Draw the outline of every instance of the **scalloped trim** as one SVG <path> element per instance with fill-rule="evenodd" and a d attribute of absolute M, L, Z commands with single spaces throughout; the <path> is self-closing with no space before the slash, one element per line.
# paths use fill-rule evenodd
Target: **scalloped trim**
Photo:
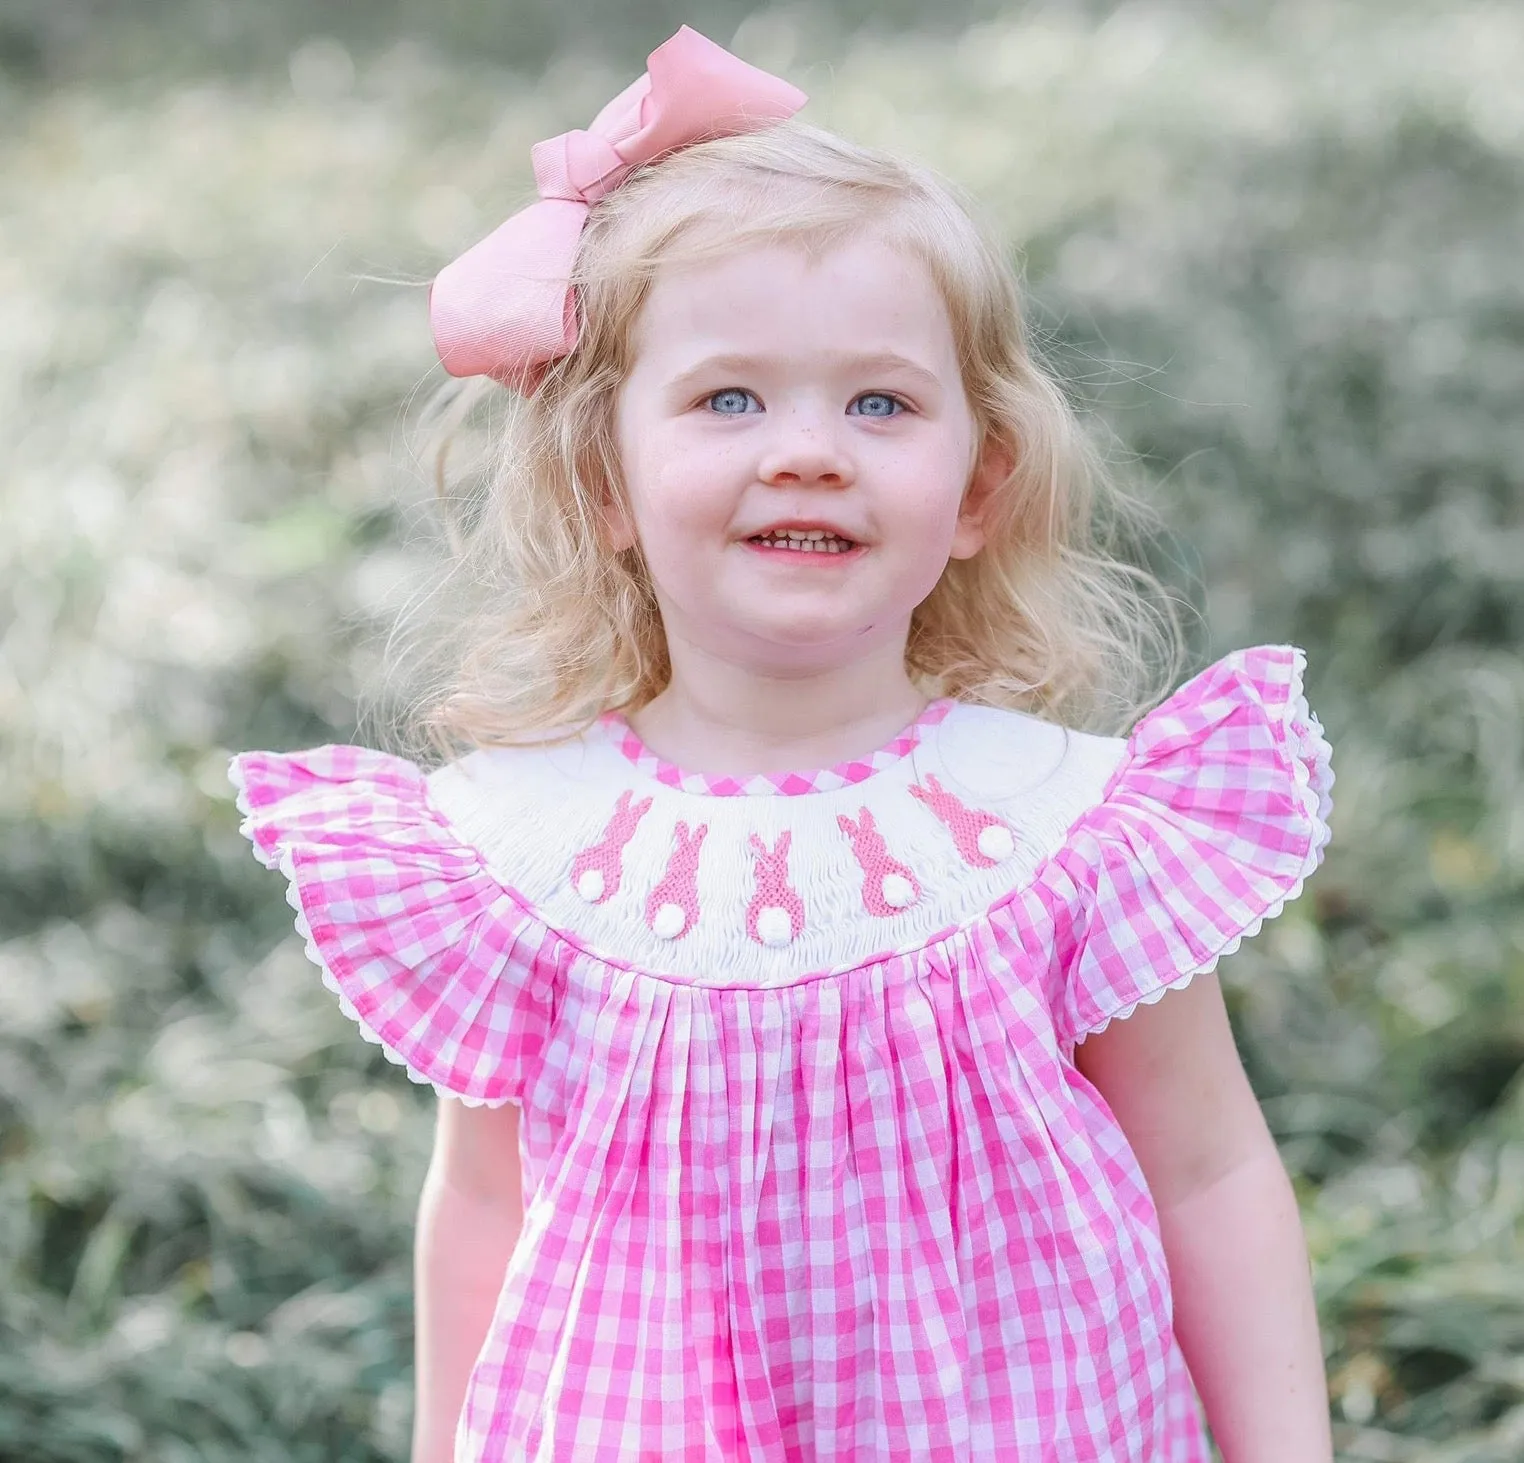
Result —
<path fill-rule="evenodd" d="M 246 779 L 240 764 L 239 754 L 230 758 L 227 773 L 229 780 L 235 791 L 235 799 L 238 810 L 245 818 L 252 817 L 252 808 L 249 799 Z"/>
<path fill-rule="evenodd" d="M 491 1099 L 464 1094 L 445 1086 L 416 1068 L 366 1022 L 345 992 L 317 945 L 301 901 L 300 884 L 293 853 L 289 847 L 278 847 L 273 854 L 266 851 L 254 834 L 254 811 L 250 802 L 246 776 L 235 757 L 229 764 L 228 774 L 235 791 L 237 806 L 243 817 L 239 830 L 250 842 L 259 861 L 267 868 L 278 869 L 287 881 L 286 901 L 294 911 L 294 928 L 301 938 L 306 956 L 318 968 L 323 984 L 337 999 L 341 1012 L 352 1021 L 365 1041 L 380 1048 L 387 1061 L 402 1068 L 413 1083 L 432 1087 L 438 1096 L 453 1098 L 470 1107 L 498 1107 L 510 1102 L 510 1098 Z"/>
<path fill-rule="evenodd" d="M 275 864 L 256 838 L 253 827 L 254 811 L 250 799 L 247 781 L 240 759 L 242 753 L 231 758 L 227 770 L 228 778 L 234 789 L 236 806 L 241 816 L 239 831 L 251 844 L 256 857 L 264 867 L 273 868 Z"/>
<path fill-rule="evenodd" d="M 1215 968 L 1219 957 L 1214 957 L 1209 963 L 1179 976 L 1148 994 L 1109 1015 L 1098 1025 L 1089 1028 L 1072 1039 L 1074 1047 L 1082 1045 L 1089 1036 L 1103 1032 L 1115 1021 L 1122 1021 L 1133 1015 L 1139 1007 L 1156 1004 L 1170 991 L 1186 988 L 1198 974 L 1208 973 Z"/>
<path fill-rule="evenodd" d="M 1308 704 L 1304 688 L 1306 657 L 1301 647 L 1291 647 L 1293 655 L 1291 680 L 1281 722 L 1283 736 L 1292 749 L 1292 767 L 1306 814 L 1312 827 L 1313 842 L 1301 874 L 1303 880 L 1317 867 L 1331 838 L 1330 818 L 1332 807 L 1331 791 L 1335 778 L 1332 766 L 1332 749 L 1324 734 L 1320 721 Z"/>
<path fill-rule="evenodd" d="M 278 867 L 287 880 L 286 901 L 295 910 L 294 928 L 303 941 L 306 955 L 319 970 L 323 985 L 335 995 L 342 1013 L 354 1023 L 363 1039 L 380 1048 L 387 1061 L 402 1068 L 414 1084 L 431 1086 L 438 1096 L 454 1098 L 470 1107 L 497 1107 L 509 1102 L 509 1098 L 491 1099 L 464 1094 L 445 1086 L 416 1068 L 366 1022 L 344 991 L 317 945 L 300 899 L 300 886 L 292 852 L 284 847 L 279 854 Z"/>
<path fill-rule="evenodd" d="M 286 900 L 295 912 L 295 930 L 303 938 L 305 954 L 319 969 L 323 985 L 336 996 L 341 1012 L 353 1022 L 364 1040 L 381 1048 L 383 1056 L 392 1064 L 402 1067 L 411 1082 L 431 1086 L 438 1096 L 455 1098 L 468 1106 L 498 1107 L 510 1100 L 505 1098 L 495 1100 L 466 1095 L 446 1087 L 417 1069 L 366 1022 L 343 990 L 316 943 L 300 899 L 299 884 L 292 851 L 288 848 L 280 851 L 278 867 L 287 880 Z"/>
<path fill-rule="evenodd" d="M 1168 991 L 1186 988 L 1197 975 L 1215 972 L 1220 960 L 1237 952 L 1244 940 L 1257 936 L 1266 921 L 1276 918 L 1302 894 L 1306 879 L 1316 870 L 1332 837 L 1328 820 L 1332 809 L 1331 789 L 1335 778 L 1331 763 L 1332 751 L 1319 721 L 1307 703 L 1304 687 L 1306 656 L 1300 647 L 1286 647 L 1292 652 L 1291 677 L 1278 723 L 1282 740 L 1291 752 L 1291 769 L 1299 799 L 1311 830 L 1308 850 L 1292 886 L 1207 959 L 1182 972 L 1158 988 L 1110 1014 L 1072 1039 L 1075 1046 L 1082 1045 L 1088 1036 L 1102 1032 L 1115 1020 L 1125 1020 L 1141 1006 L 1157 1004 Z"/>
<path fill-rule="evenodd" d="M 1149 993 L 1108 1015 L 1098 1025 L 1090 1027 L 1074 1038 L 1074 1045 L 1080 1045 L 1090 1035 L 1102 1032 L 1115 1020 L 1125 1020 L 1141 1006 L 1157 1004 L 1168 991 L 1186 988 L 1197 975 L 1214 973 L 1221 959 L 1236 953 L 1245 939 L 1251 939 L 1259 933 L 1265 922 L 1278 916 L 1286 905 L 1301 895 L 1306 875 L 1305 871 L 1288 893 L 1275 901 L 1230 939 L 1212 956 Z"/>

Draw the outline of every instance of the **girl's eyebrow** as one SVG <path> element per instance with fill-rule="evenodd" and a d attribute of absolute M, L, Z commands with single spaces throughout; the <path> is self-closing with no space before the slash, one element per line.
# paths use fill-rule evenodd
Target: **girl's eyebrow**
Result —
<path fill-rule="evenodd" d="M 913 378 L 928 389 L 941 390 L 941 379 L 928 368 L 894 351 L 866 353 L 832 353 L 829 360 L 839 369 L 854 372 L 892 371 Z M 733 371 L 764 371 L 778 368 L 784 364 L 783 357 L 737 353 L 719 353 L 705 357 L 671 379 L 673 389 L 682 389 L 702 378 Z"/>

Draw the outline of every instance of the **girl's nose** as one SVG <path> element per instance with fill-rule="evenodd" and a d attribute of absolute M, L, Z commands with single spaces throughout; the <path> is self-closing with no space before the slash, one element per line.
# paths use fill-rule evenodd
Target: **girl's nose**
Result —
<path fill-rule="evenodd" d="M 781 421 L 766 448 L 758 467 L 760 479 L 769 484 L 782 486 L 799 485 L 849 486 L 855 479 L 855 468 L 850 455 L 832 428 L 817 420 L 803 420 L 797 417 Z"/>

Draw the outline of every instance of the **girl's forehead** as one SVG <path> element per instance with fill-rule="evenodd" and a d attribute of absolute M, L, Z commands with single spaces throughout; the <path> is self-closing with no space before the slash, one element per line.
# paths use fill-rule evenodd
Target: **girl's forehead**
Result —
<path fill-rule="evenodd" d="M 635 344 L 639 355 L 692 355 L 696 349 L 734 353 L 751 347 L 773 353 L 794 346 L 849 346 L 855 351 L 941 356 L 956 354 L 946 305 L 927 267 L 909 251 L 870 236 L 814 248 L 788 242 L 748 245 L 720 257 L 676 263 L 657 269 L 635 326 Z"/>

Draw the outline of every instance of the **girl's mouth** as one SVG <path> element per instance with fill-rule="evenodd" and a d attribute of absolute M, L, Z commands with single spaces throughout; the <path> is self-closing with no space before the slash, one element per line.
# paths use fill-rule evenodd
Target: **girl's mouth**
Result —
<path fill-rule="evenodd" d="M 747 543 L 771 553 L 781 553 L 799 556 L 839 555 L 849 553 L 860 545 L 825 530 L 778 530 L 748 539 Z"/>

